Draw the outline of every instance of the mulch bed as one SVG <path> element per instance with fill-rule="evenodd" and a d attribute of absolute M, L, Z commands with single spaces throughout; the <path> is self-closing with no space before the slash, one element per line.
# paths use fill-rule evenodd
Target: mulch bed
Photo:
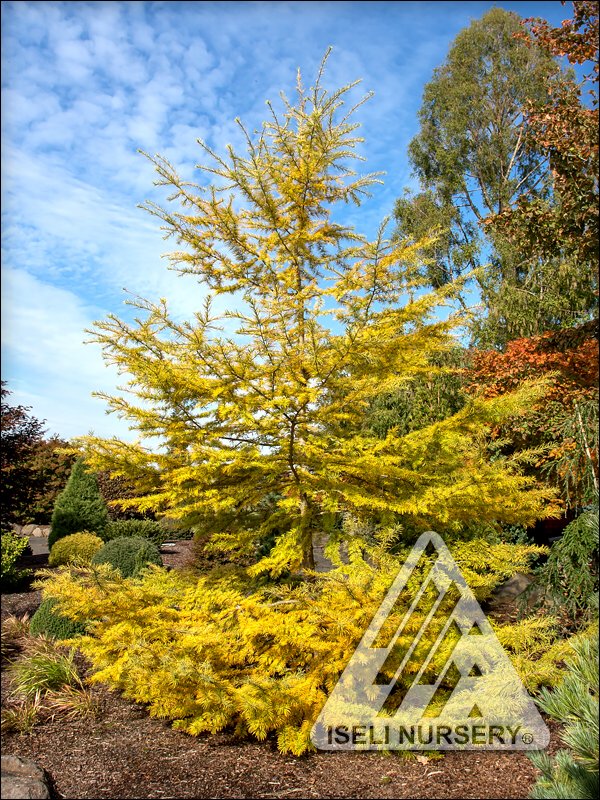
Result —
<path fill-rule="evenodd" d="M 49 773 L 55 798 L 328 798 L 527 798 L 537 773 L 524 752 L 452 752 L 433 759 L 399 753 L 387 756 L 378 753 L 322 752 L 298 758 L 279 754 L 274 742 L 241 742 L 223 734 L 194 737 L 172 730 L 167 722 L 150 718 L 143 706 L 126 700 L 104 687 L 93 688 L 101 709 L 97 717 L 49 722 L 37 726 L 31 734 L 2 734 L 2 753 L 32 758 Z M 29 590 L 2 595 L 2 616 L 32 614 L 40 601 L 40 592 Z M 181 542 L 164 553 L 165 564 L 172 567 L 184 567 L 190 557 L 191 542 Z M 551 724 L 551 752 L 558 748 L 557 726 Z"/>

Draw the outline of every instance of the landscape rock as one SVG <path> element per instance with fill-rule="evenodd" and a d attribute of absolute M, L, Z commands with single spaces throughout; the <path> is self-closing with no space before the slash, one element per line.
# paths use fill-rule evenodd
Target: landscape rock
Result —
<path fill-rule="evenodd" d="M 43 769 L 33 760 L 12 755 L 2 755 L 1 760 L 1 790 L 2 798 L 9 800 L 44 800 L 51 797 L 45 773 Z"/>
<path fill-rule="evenodd" d="M 530 585 L 533 581 L 533 577 L 517 572 L 500 586 L 494 593 L 494 597 L 499 600 L 511 600 L 516 598 L 522 594 Z"/>
<path fill-rule="evenodd" d="M 48 537 L 51 527 L 50 525 L 40 525 L 29 523 L 30 524 L 22 525 L 14 524 L 11 526 L 13 531 L 18 534 L 27 537 Z"/>

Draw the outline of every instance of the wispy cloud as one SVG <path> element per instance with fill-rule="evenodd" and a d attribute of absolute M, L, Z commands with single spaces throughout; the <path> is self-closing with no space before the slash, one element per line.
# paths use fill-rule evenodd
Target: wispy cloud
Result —
<path fill-rule="evenodd" d="M 201 304 L 205 290 L 190 278 L 178 279 L 160 256 L 168 249 L 155 222 L 136 206 L 146 198 L 165 200 L 152 186 L 153 170 L 137 149 L 165 155 L 187 179 L 195 179 L 194 166 L 202 157 L 198 137 L 220 152 L 227 143 L 243 148 L 243 138 L 233 118 L 240 116 L 251 131 L 259 127 L 266 114 L 265 99 L 277 101 L 280 90 L 293 94 L 298 66 L 309 85 L 329 44 L 334 46 L 324 82 L 333 89 L 362 77 L 354 98 L 371 89 L 377 93 L 360 111 L 366 171 L 386 170 L 386 185 L 375 189 L 373 200 L 358 210 L 348 209 L 348 222 L 371 237 L 409 179 L 405 148 L 417 129 L 416 115 L 424 82 L 443 59 L 454 36 L 473 17 L 480 16 L 493 2 L 41 2 L 3 2 L 2 56 L 3 62 L 3 228 L 4 376 L 40 416 L 46 416 L 55 431 L 70 436 L 93 427 L 104 434 L 119 429 L 113 418 L 104 418 L 101 403 L 88 397 L 93 389 L 111 389 L 117 379 L 83 341 L 83 328 L 109 312 L 124 313 L 122 287 L 153 300 L 166 295 L 176 316 L 189 317 Z M 561 18 L 562 6 L 558 1 L 502 3 L 522 14 Z"/>
<path fill-rule="evenodd" d="M 105 389 L 111 392 L 120 381 L 116 370 L 104 365 L 98 345 L 84 343 L 85 332 L 99 312 L 98 308 L 84 302 L 73 292 L 47 283 L 22 270 L 5 269 L 2 276 L 2 290 L 4 309 L 2 317 L 3 364 L 11 377 L 10 386 L 15 402 L 32 406 L 34 415 L 46 421 L 49 432 L 69 437 L 93 430 L 107 436 L 117 433 L 132 437 L 126 426 L 113 416 L 108 419 L 103 413 L 103 402 L 90 396 L 93 391 Z"/>

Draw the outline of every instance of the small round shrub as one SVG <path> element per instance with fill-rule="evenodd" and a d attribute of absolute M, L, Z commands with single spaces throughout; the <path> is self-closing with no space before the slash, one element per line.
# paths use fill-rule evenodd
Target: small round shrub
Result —
<path fill-rule="evenodd" d="M 53 609 L 57 602 L 53 599 L 45 599 L 41 604 L 33 616 L 30 622 L 30 633 L 33 635 L 43 635 L 58 639 L 65 639 L 74 637 L 85 633 L 85 626 L 81 623 L 73 621 Z"/>
<path fill-rule="evenodd" d="M 159 522 L 150 520 L 127 519 L 129 520 L 115 520 L 109 522 L 103 534 L 103 540 L 108 541 L 118 538 L 129 537 L 137 537 L 146 539 L 154 543 L 159 547 L 165 542 L 170 540 L 171 536 L 170 532 Z"/>
<path fill-rule="evenodd" d="M 135 577 L 147 564 L 154 564 L 162 566 L 162 560 L 157 546 L 146 539 L 139 537 L 119 537 L 106 543 L 92 558 L 92 564 L 107 563 L 120 571 L 123 577 Z"/>
<path fill-rule="evenodd" d="M 91 564 L 92 557 L 101 549 L 104 543 L 101 538 L 93 534 L 86 532 L 80 532 L 59 539 L 53 546 L 50 552 L 48 562 L 51 567 L 78 563 L 76 564 L 87 565 Z"/>

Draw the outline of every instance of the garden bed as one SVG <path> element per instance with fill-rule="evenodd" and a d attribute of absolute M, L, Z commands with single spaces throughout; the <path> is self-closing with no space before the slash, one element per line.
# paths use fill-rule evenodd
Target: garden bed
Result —
<path fill-rule="evenodd" d="M 320 753 L 298 758 L 279 754 L 272 743 L 240 743 L 225 735 L 194 737 L 172 730 L 166 722 L 149 718 L 144 708 L 104 689 L 96 689 L 102 704 L 99 718 L 47 723 L 36 728 L 31 735 L 3 735 L 3 752 L 33 758 L 51 775 L 58 797 L 71 798 L 388 798 L 526 798 L 535 778 L 535 770 L 524 753 L 449 753 L 442 758 L 429 760 L 423 757 L 386 756 L 376 753 Z"/>
<path fill-rule="evenodd" d="M 299 758 L 279 753 L 274 742 L 241 742 L 223 734 L 192 737 L 174 730 L 164 721 L 150 718 L 144 706 L 124 700 L 119 694 L 100 686 L 93 689 L 100 711 L 94 718 L 59 719 L 38 724 L 30 734 L 2 733 L 2 753 L 32 758 L 49 773 L 56 798 L 438 798 L 526 798 L 537 775 L 525 753 L 448 753 L 441 758 L 400 754 L 388 756 L 377 753 L 318 753 Z M 2 597 L 2 616 L 32 614 L 40 601 L 40 592 L 26 587 Z M 172 567 L 184 567 L 190 555 L 191 542 L 178 542 L 174 548 L 163 548 L 165 564 Z M 556 727 L 552 729 L 552 750 L 557 749 Z M 3 699 L 6 695 L 7 673 L 3 674 Z"/>

